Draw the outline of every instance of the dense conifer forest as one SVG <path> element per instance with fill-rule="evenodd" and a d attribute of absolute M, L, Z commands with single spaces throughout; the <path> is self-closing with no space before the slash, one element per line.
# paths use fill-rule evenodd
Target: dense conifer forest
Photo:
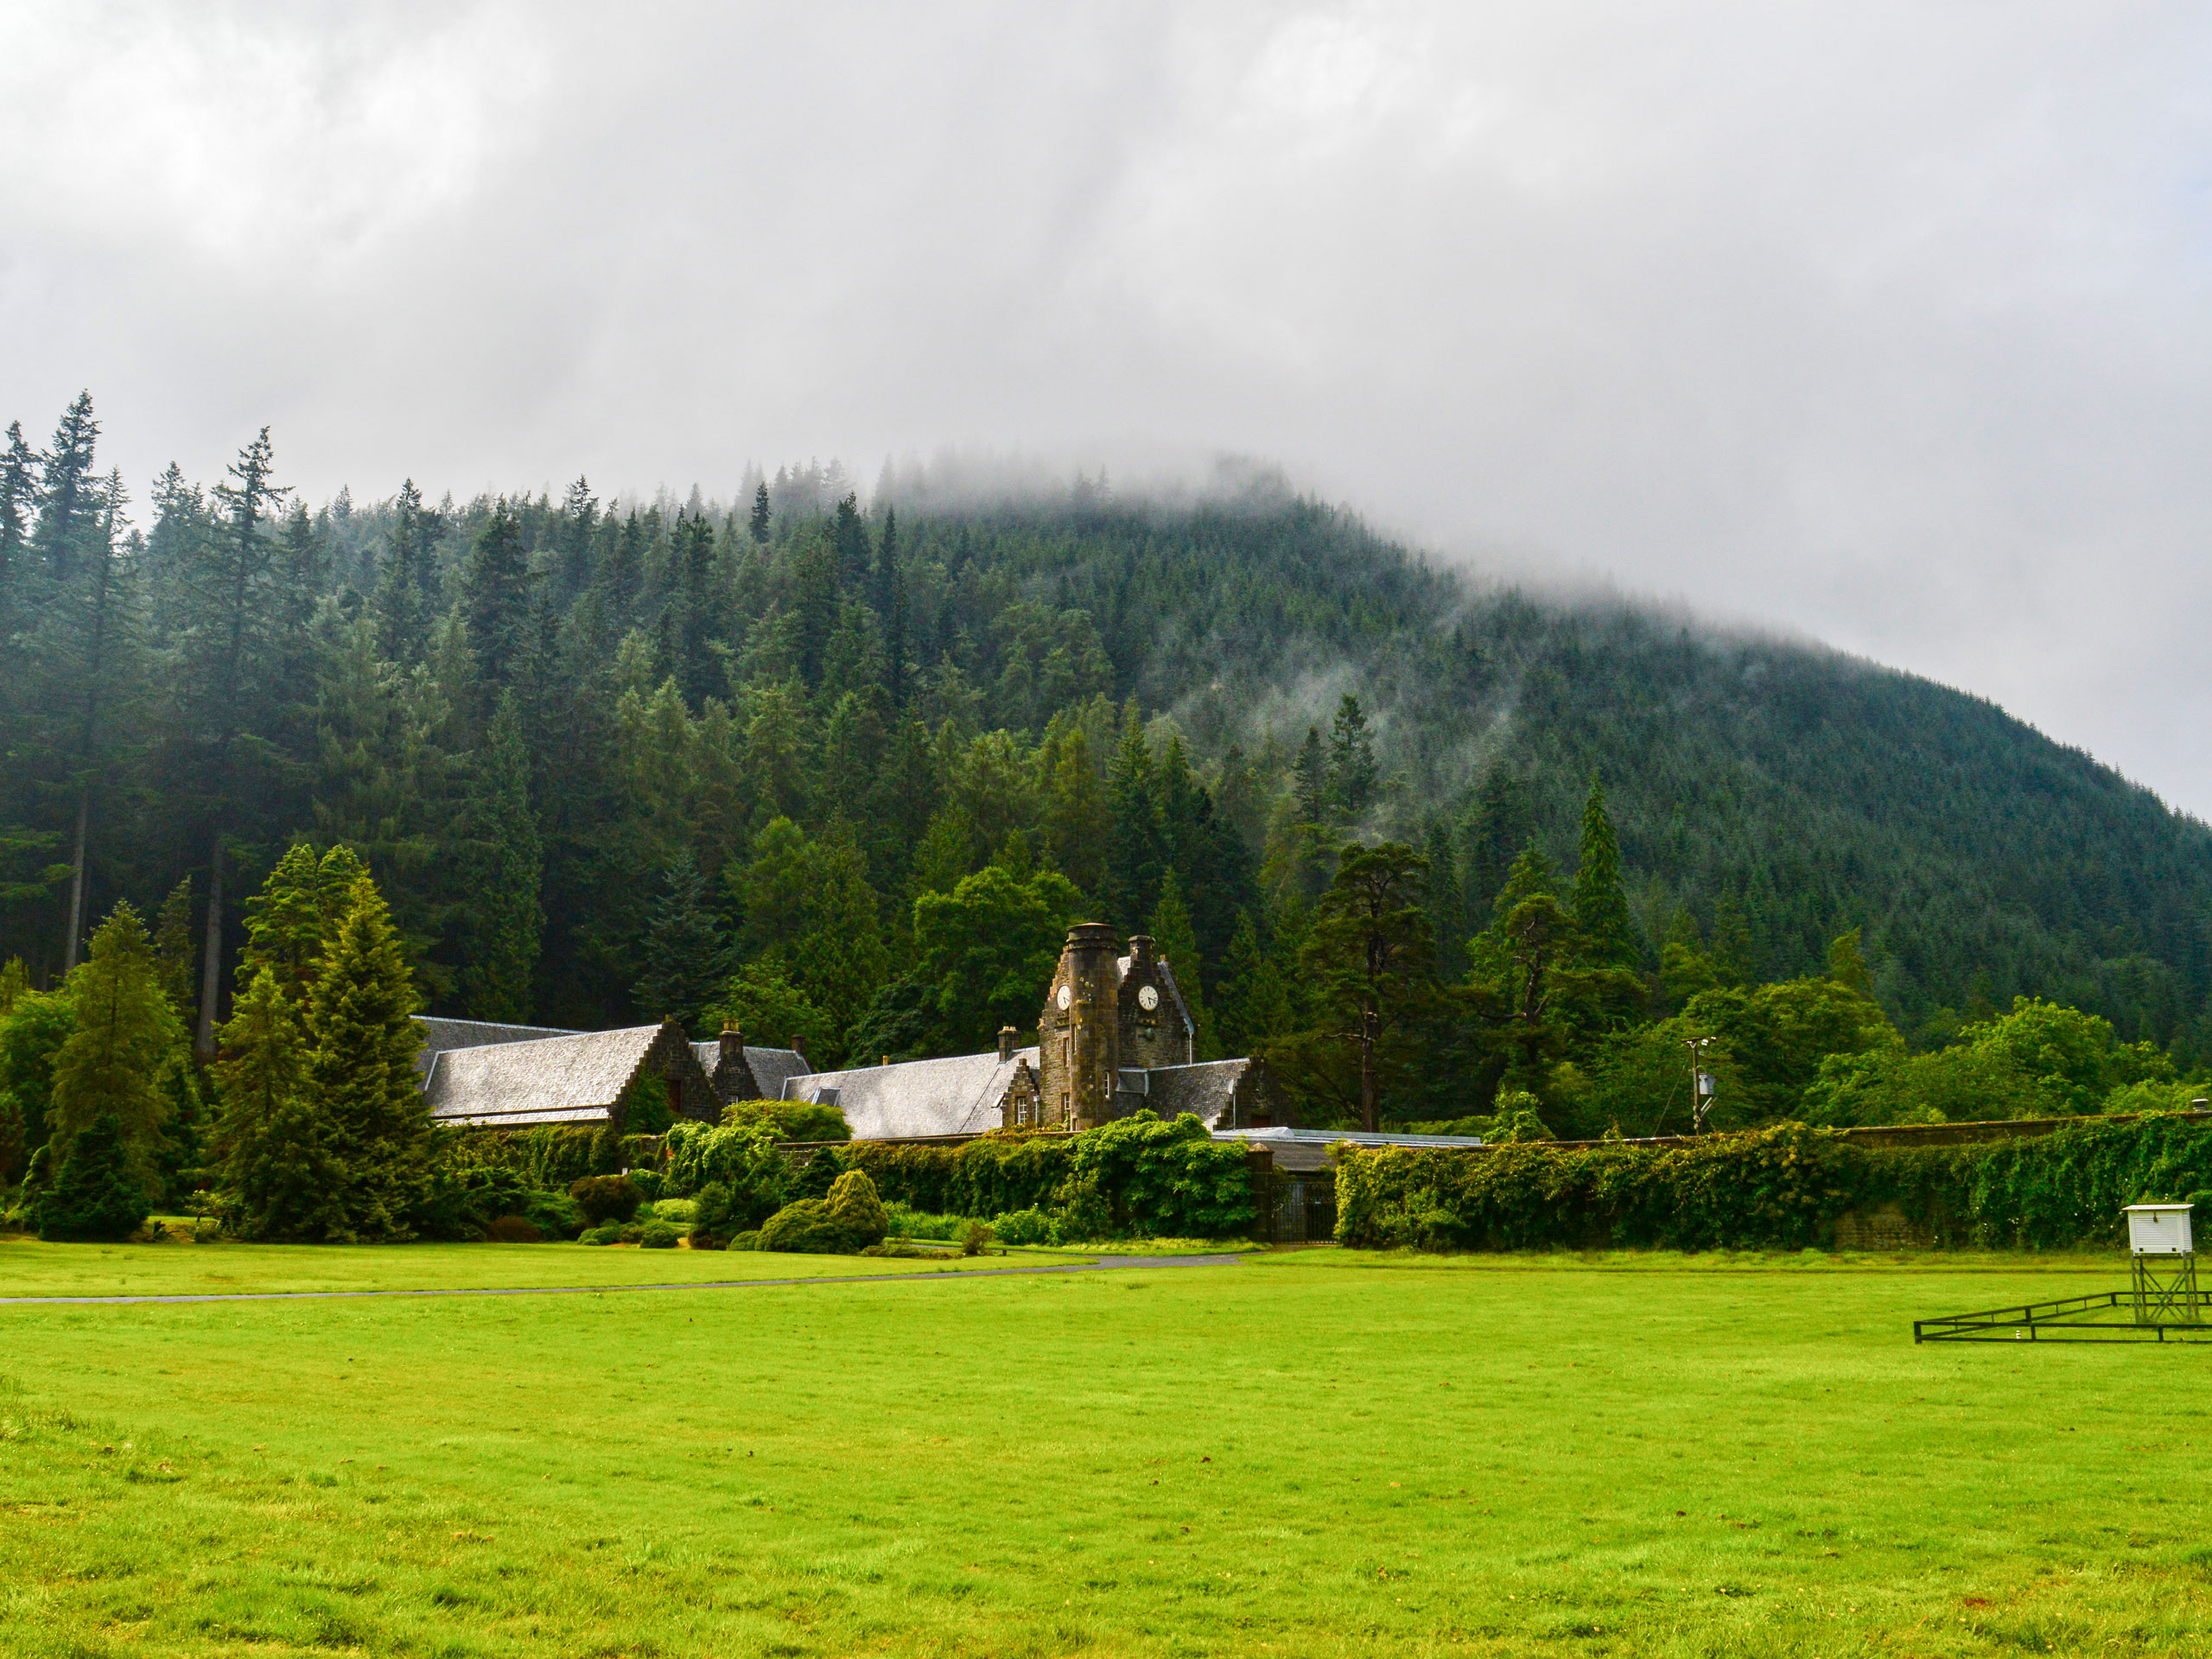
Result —
<path fill-rule="evenodd" d="M 249 903 L 295 842 L 349 848 L 375 878 L 429 1008 L 469 1018 L 597 1028 L 676 1014 L 702 1033 L 726 1018 L 825 1064 L 983 1047 L 1001 1022 L 1030 1028 L 1061 929 L 1079 916 L 1157 935 L 1196 1003 L 1206 1052 L 1266 1052 L 1319 1118 L 1354 1113 L 1342 1037 L 1360 992 L 1330 964 L 1351 842 L 1402 849 L 1394 892 L 1421 923 L 1384 1036 L 1384 1116 L 1434 1122 L 1501 1109 L 1501 1091 L 1560 1130 L 1682 1123 L 1681 1034 L 1698 998 L 1742 1073 L 1722 1091 L 1745 1117 L 1843 1103 L 1878 1051 L 1897 1066 L 2004 1038 L 2016 998 L 2044 998 L 2103 1018 L 2096 1090 L 2171 1077 L 2212 1055 L 2212 831 L 1981 700 L 1810 645 L 1714 630 L 1632 603 L 1573 604 L 1463 577 L 1261 474 L 1175 503 L 1120 499 L 1103 479 L 989 499 L 891 467 L 865 492 L 835 463 L 747 473 L 734 499 L 602 500 L 582 478 L 561 493 L 432 501 L 410 480 L 374 500 L 299 499 L 265 430 L 214 480 L 165 471 L 142 499 L 100 462 L 95 410 L 82 397 L 41 447 L 11 425 L 0 468 L 0 948 L 33 987 L 58 985 L 118 900 L 146 915 L 164 988 L 205 1059 L 232 1013 Z M 1770 1007 L 1790 984 L 1846 988 L 1854 1002 L 1797 1061 L 1757 1058 L 1792 1020 Z"/>

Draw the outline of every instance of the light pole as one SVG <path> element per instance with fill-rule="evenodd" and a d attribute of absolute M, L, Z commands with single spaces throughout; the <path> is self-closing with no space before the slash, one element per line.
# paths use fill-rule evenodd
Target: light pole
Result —
<path fill-rule="evenodd" d="M 1694 1135 L 1702 1135 L 1705 1117 L 1712 1098 L 1712 1079 L 1702 1065 L 1702 1056 L 1714 1040 L 1710 1037 L 1685 1039 L 1685 1045 L 1689 1052 L 1692 1090 L 1691 1105 Z"/>

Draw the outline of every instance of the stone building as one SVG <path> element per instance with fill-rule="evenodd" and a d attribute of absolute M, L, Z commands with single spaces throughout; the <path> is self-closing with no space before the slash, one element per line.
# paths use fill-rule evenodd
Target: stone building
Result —
<path fill-rule="evenodd" d="M 723 1103 L 748 1097 L 805 1101 L 838 1108 L 856 1140 L 956 1139 L 1008 1127 L 1079 1131 L 1147 1109 L 1167 1119 L 1188 1111 L 1217 1132 L 1284 1123 L 1257 1061 L 1194 1062 L 1195 1026 L 1171 964 L 1142 934 L 1122 945 L 1109 925 L 1093 923 L 1072 927 L 1042 1001 L 1036 1044 L 1020 1046 L 1015 1028 L 1001 1030 L 995 1052 L 817 1072 L 797 1051 L 747 1046 L 734 1031 L 713 1043 L 690 1043 L 674 1021 L 599 1033 L 426 1018 L 419 1070 L 433 1117 L 442 1123 L 505 1129 L 553 1123 L 622 1123 L 625 1095 L 639 1078 L 659 1077 L 676 1116 L 716 1122 Z"/>
<path fill-rule="evenodd" d="M 1042 1001 L 1036 1047 L 1016 1049 L 1014 1028 L 1001 1031 L 998 1054 L 912 1062 L 791 1077 L 785 1097 L 837 1105 L 857 1139 L 951 1138 L 1008 1127 L 1080 1131 L 1147 1108 L 1164 1118 L 1192 1112 L 1213 1130 L 1265 1126 L 1282 1121 L 1259 1063 L 1246 1058 L 1194 1063 L 1195 1026 L 1171 965 L 1147 935 L 1130 938 L 1126 952 L 1110 926 L 1090 922 L 1071 927 Z"/>

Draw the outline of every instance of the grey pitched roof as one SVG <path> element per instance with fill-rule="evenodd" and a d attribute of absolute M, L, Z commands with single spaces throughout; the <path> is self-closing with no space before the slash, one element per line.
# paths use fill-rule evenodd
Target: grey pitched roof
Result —
<path fill-rule="evenodd" d="M 804 1055 L 794 1050 L 743 1046 L 741 1051 L 747 1070 L 753 1079 L 750 1092 L 741 1086 L 733 1091 L 728 1081 L 716 1075 L 721 1061 L 719 1040 L 691 1044 L 702 1068 L 715 1082 L 718 1090 L 729 1099 L 759 1098 L 780 1099 L 783 1084 L 787 1078 L 810 1073 L 810 1068 Z"/>
<path fill-rule="evenodd" d="M 510 1128 L 555 1122 L 603 1121 L 663 1033 L 658 1025 L 607 1032 L 568 1034 L 532 1040 L 481 1045 L 445 1051 L 436 1055 L 424 1090 L 432 1118 L 461 1126 Z"/>
<path fill-rule="evenodd" d="M 418 1075 L 427 1074 L 435 1054 L 450 1050 L 577 1034 L 565 1028 L 547 1028 L 418 1015 L 413 1018 L 423 1029 L 423 1043 L 415 1065 Z"/>
<path fill-rule="evenodd" d="M 1151 1069 L 1145 1105 L 1167 1121 L 1185 1112 L 1197 1116 L 1211 1130 L 1227 1118 L 1237 1086 L 1254 1065 L 1247 1058 Z"/>
<path fill-rule="evenodd" d="M 1001 1127 L 997 1109 L 1020 1063 L 1036 1070 L 1040 1052 L 1033 1046 L 1002 1061 L 995 1052 L 791 1077 L 783 1084 L 782 1099 L 822 1101 L 824 1090 L 835 1090 L 834 1103 L 842 1110 L 855 1140 L 878 1140 L 981 1133 Z"/>

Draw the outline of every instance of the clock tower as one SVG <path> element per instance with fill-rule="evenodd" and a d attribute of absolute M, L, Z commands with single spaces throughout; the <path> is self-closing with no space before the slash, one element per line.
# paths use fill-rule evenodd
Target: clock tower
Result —
<path fill-rule="evenodd" d="M 1084 923 L 1071 928 L 1047 994 L 1039 1025 L 1039 1119 L 1046 1127 L 1077 1130 L 1096 1127 L 1111 1120 L 1121 1056 L 1121 974 L 1115 930 L 1104 923 Z"/>

